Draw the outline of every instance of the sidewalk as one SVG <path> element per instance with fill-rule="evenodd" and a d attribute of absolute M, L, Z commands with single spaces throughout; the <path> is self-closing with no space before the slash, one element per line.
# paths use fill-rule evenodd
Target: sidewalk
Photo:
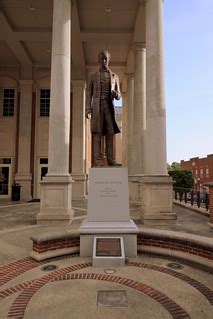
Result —
<path fill-rule="evenodd" d="M 24 203 L 0 208 L 0 266 L 1 279 L 0 296 L 0 318 L 61 319 L 59 318 L 90 319 L 96 318 L 105 319 L 138 319 L 142 317 L 146 319 L 168 319 L 175 318 L 212 319 L 213 287 L 212 275 L 206 269 L 199 269 L 194 262 L 186 262 L 180 258 L 149 253 L 140 255 L 136 258 L 132 258 L 127 261 L 125 267 L 109 269 L 92 267 L 90 258 L 81 258 L 77 255 L 57 257 L 41 262 L 35 261 L 28 257 L 32 244 L 29 237 L 43 232 L 72 229 L 77 231 L 86 214 L 85 203 L 77 202 L 74 205 L 74 219 L 71 226 L 50 227 L 36 225 L 36 215 L 39 210 L 39 203 Z M 172 230 L 181 233 L 189 233 L 212 238 L 213 233 L 208 226 L 208 218 L 184 208 L 175 205 L 175 211 L 178 216 L 176 225 L 144 227 L 141 223 L 137 214 L 132 216 L 140 229 Z M 59 268 L 52 271 L 46 272 L 42 271 L 42 266 L 51 264 Z M 171 270 L 169 263 L 179 264 L 180 268 Z"/>

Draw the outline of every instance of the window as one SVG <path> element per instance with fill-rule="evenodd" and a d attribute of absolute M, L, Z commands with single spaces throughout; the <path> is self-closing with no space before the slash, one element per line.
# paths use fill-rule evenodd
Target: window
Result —
<path fill-rule="evenodd" d="M 0 158 L 0 164 L 11 164 L 11 158 Z"/>
<path fill-rule="evenodd" d="M 47 117 L 49 116 L 50 102 L 50 89 L 41 89 L 40 92 L 40 116 L 44 116 Z"/>
<path fill-rule="evenodd" d="M 48 164 L 48 158 L 40 158 L 40 164 Z"/>
<path fill-rule="evenodd" d="M 198 170 L 196 168 L 195 173 L 197 177 L 198 174 Z"/>
<path fill-rule="evenodd" d="M 200 176 L 203 177 L 203 168 L 201 168 L 200 171 Z"/>
<path fill-rule="evenodd" d="M 15 93 L 15 89 L 11 89 L 7 88 L 9 89 L 4 89 L 3 96 L 3 116 L 14 116 L 14 105 Z"/>
<path fill-rule="evenodd" d="M 209 178 L 209 168 L 206 168 L 206 177 Z"/>

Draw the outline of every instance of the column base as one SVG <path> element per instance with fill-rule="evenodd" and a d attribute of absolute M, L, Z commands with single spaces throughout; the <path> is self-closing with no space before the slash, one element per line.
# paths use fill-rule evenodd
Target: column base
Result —
<path fill-rule="evenodd" d="M 210 228 L 210 230 L 212 230 L 213 232 L 213 223 L 207 223 Z"/>
<path fill-rule="evenodd" d="M 130 197 L 130 201 L 131 205 L 135 206 L 136 207 L 141 207 L 141 179 L 142 175 L 132 175 L 128 177 L 129 183 Z"/>
<path fill-rule="evenodd" d="M 32 187 L 31 189 L 32 181 L 32 175 L 30 174 L 26 175 L 19 173 L 18 172 L 15 176 L 15 182 L 21 185 L 20 195 L 20 199 L 23 200 L 31 200 L 32 198 Z"/>
<path fill-rule="evenodd" d="M 86 198 L 86 175 L 84 174 L 80 175 L 74 174 L 72 174 L 72 178 L 73 182 L 72 187 L 72 199 L 75 200 L 85 200 Z"/>
<path fill-rule="evenodd" d="M 173 183 L 172 178 L 166 175 L 158 175 L 152 176 L 145 175 L 141 177 L 141 187 L 142 201 L 141 218 L 142 222 L 146 225 L 162 225 L 175 224 L 177 217 L 173 210 Z"/>
<path fill-rule="evenodd" d="M 58 225 L 71 224 L 73 216 L 72 203 L 72 198 L 71 189 L 72 179 L 69 175 L 67 176 L 49 176 L 45 177 L 41 183 L 41 192 L 40 211 L 37 217 L 37 225 Z"/>

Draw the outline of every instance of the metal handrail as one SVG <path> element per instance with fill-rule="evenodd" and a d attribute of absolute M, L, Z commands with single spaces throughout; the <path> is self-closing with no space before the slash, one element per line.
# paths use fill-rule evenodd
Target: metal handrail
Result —
<path fill-rule="evenodd" d="M 175 187 L 173 188 L 174 192 L 174 199 L 181 202 L 184 201 L 186 205 L 189 201 L 191 205 L 192 206 L 196 205 L 199 208 L 205 208 L 208 212 L 209 208 L 209 196 L 208 192 L 204 191 L 200 191 L 195 189 L 182 188 L 178 187 Z"/>

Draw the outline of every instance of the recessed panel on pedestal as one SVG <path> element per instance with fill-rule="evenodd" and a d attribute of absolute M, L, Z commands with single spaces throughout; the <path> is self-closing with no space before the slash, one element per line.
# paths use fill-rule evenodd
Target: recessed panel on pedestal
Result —
<path fill-rule="evenodd" d="M 88 204 L 88 222 L 104 222 L 129 221 L 130 218 L 129 209 L 128 178 L 126 168 L 91 168 L 89 172 L 89 181 Z"/>

